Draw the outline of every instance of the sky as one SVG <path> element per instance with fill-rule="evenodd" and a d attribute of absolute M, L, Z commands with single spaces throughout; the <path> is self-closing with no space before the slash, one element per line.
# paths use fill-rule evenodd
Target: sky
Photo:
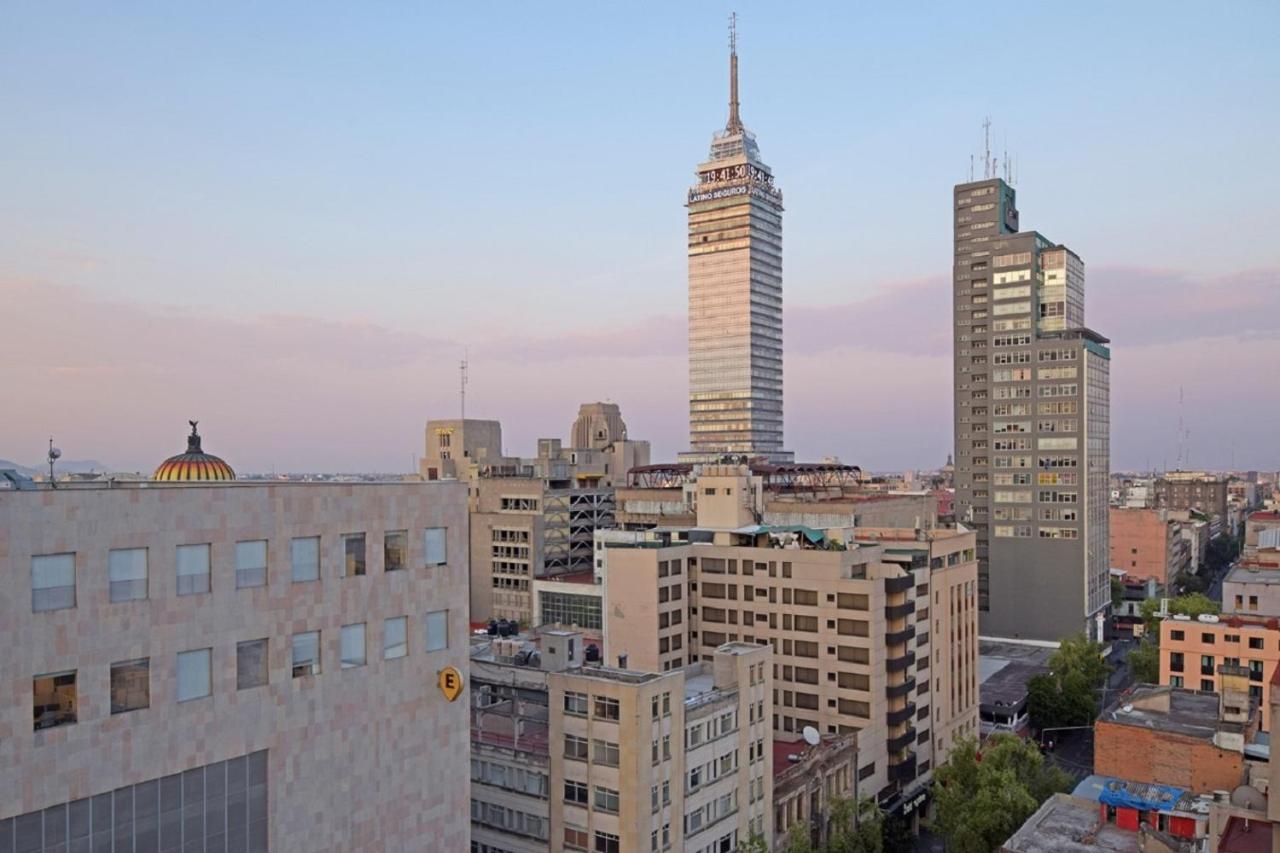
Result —
<path fill-rule="evenodd" d="M 532 455 L 538 436 L 566 436 L 580 402 L 617 401 L 633 437 L 652 440 L 655 459 L 673 459 L 687 438 L 685 192 L 727 112 L 727 6 L 718 4 L 77 4 L 9 4 L 0 32 L 0 458 L 34 464 L 52 435 L 68 457 L 145 470 L 185 447 L 186 420 L 199 418 L 206 447 L 243 471 L 409 471 L 422 451 L 425 420 L 459 415 L 459 360 L 468 358 L 467 416 L 501 419 L 507 453 Z M 738 4 L 742 113 L 784 193 L 786 444 L 805 460 L 831 456 L 875 470 L 939 466 L 951 448 L 950 206 L 952 185 L 965 180 L 990 115 L 993 154 L 1014 156 L 1021 223 L 1073 248 L 1086 262 L 1086 322 L 1112 340 L 1112 467 L 1280 468 L 1280 397 L 1274 393 L 1280 350 L 1280 167 L 1280 56 L 1274 49 L 1280 3 L 1087 3 L 996 8 L 957 4 Z"/>

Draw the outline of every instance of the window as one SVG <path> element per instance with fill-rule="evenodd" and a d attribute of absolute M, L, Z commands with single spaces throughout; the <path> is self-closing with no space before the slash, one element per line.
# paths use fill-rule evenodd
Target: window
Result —
<path fill-rule="evenodd" d="M 366 665 L 366 623 L 358 623 L 342 626 L 340 638 L 340 665 L 342 669 L 359 667 Z"/>
<path fill-rule="evenodd" d="M 109 600 L 114 603 L 146 599 L 148 596 L 147 549 L 119 549 L 110 551 L 108 557 L 109 581 Z"/>
<path fill-rule="evenodd" d="M 197 544 L 178 546 L 176 555 L 177 575 L 177 595 L 204 594 L 210 592 L 210 544 Z"/>
<path fill-rule="evenodd" d="M 1185 639 L 1185 635 L 1184 631 L 1180 630 L 1173 630 L 1170 632 L 1171 640 L 1177 641 L 1181 641 Z"/>
<path fill-rule="evenodd" d="M 1170 676 L 1170 686 L 1175 687 L 1184 687 L 1184 678 L 1181 676 Z"/>
<path fill-rule="evenodd" d="M 1181 652 L 1170 652 L 1170 662 L 1169 667 L 1172 672 L 1184 672 L 1184 654 Z"/>
<path fill-rule="evenodd" d="M 586 851 L 590 840 L 586 830 L 574 827 L 566 826 L 564 829 L 564 845 L 566 849 Z"/>
<path fill-rule="evenodd" d="M 1248 644 L 1250 649 L 1255 649 L 1260 650 L 1264 648 L 1264 642 L 1263 638 L 1255 637 L 1251 637 Z"/>
<path fill-rule="evenodd" d="M 1215 643 L 1215 635 L 1211 633 L 1202 633 L 1201 640 L 1203 644 L 1207 645 L 1211 645 Z"/>
<path fill-rule="evenodd" d="M 364 533 L 354 533 L 352 534 L 344 534 L 342 538 L 344 557 L 343 577 L 365 576 L 366 572 L 366 550 Z"/>
<path fill-rule="evenodd" d="M 267 540 L 253 540 L 249 541 L 236 542 L 236 588 L 246 588 L 262 586 L 266 584 L 267 576 Z"/>
<path fill-rule="evenodd" d="M 394 659 L 403 657 L 407 655 L 407 616 L 387 618 L 384 622 L 383 655 L 384 659 Z"/>
<path fill-rule="evenodd" d="M 598 764 L 614 767 L 619 766 L 619 748 L 618 744 L 598 739 L 593 740 L 593 761 Z"/>
<path fill-rule="evenodd" d="M 441 610 L 428 613 L 425 618 L 426 628 L 426 643 L 425 650 L 429 652 L 448 648 L 448 610 Z"/>
<path fill-rule="evenodd" d="M 268 652 L 268 638 L 238 642 L 236 649 L 237 677 L 237 689 L 241 690 L 266 685 L 269 679 Z"/>
<path fill-rule="evenodd" d="M 384 570 L 388 572 L 402 570 L 406 567 L 407 557 L 407 531 L 388 531 L 384 536 Z"/>
<path fill-rule="evenodd" d="M 1213 692 L 1215 688 L 1214 687 L 1214 682 L 1210 679 L 1202 679 L 1200 689 L 1207 692 Z"/>
<path fill-rule="evenodd" d="M 570 780 L 564 781 L 564 799 L 566 803 L 571 803 L 585 805 L 589 802 L 589 790 L 587 785 L 581 782 Z"/>
<path fill-rule="evenodd" d="M 292 539 L 291 550 L 292 578 L 293 582 L 309 582 L 319 580 L 319 537 L 300 537 Z"/>
<path fill-rule="evenodd" d="M 597 696 L 594 699 L 594 711 L 593 716 L 598 719 L 611 720 L 617 721 L 620 717 L 619 700 L 607 697 Z"/>
<path fill-rule="evenodd" d="M 564 753 L 565 758 L 580 761 L 586 761 L 588 758 L 588 741 L 584 738 L 569 734 L 564 735 L 565 746 Z"/>
<path fill-rule="evenodd" d="M 588 698 L 587 694 L 569 691 L 564 692 L 564 699 L 563 704 L 565 713 L 577 716 L 586 716 L 588 712 Z"/>
<path fill-rule="evenodd" d="M 177 701 L 183 702 L 211 696 L 211 649 L 208 648 L 177 653 L 178 680 Z"/>
<path fill-rule="evenodd" d="M 34 730 L 38 730 L 77 723 L 77 713 L 76 671 L 71 671 L 36 676 L 33 680 L 33 696 Z"/>
<path fill-rule="evenodd" d="M 1200 670 L 1202 675 L 1213 675 L 1215 671 L 1215 658 L 1211 655 L 1201 655 L 1201 665 Z"/>
<path fill-rule="evenodd" d="M 110 668 L 110 711 L 112 715 L 149 707 L 149 657 L 136 660 L 113 663 Z"/>
<path fill-rule="evenodd" d="M 319 674 L 321 670 L 320 645 L 320 631 L 296 633 L 292 637 L 292 674 L 294 678 Z"/>
<path fill-rule="evenodd" d="M 618 836 L 597 830 L 595 833 L 595 838 L 594 853 L 620 853 L 620 840 Z"/>
<path fill-rule="evenodd" d="M 426 566 L 444 565 L 447 561 L 446 528 L 426 528 L 424 532 L 425 554 L 425 562 Z"/>
<path fill-rule="evenodd" d="M 595 786 L 594 791 L 594 805 L 595 809 L 609 813 L 617 814 L 619 805 L 619 796 L 617 791 L 600 786 Z"/>
<path fill-rule="evenodd" d="M 32 596 L 32 612 L 50 611 L 75 607 L 75 553 L 33 556 L 31 562 Z"/>

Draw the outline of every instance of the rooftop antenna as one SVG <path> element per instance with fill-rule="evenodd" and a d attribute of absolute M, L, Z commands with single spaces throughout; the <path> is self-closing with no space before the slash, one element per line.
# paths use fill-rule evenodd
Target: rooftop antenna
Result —
<path fill-rule="evenodd" d="M 56 481 L 54 475 L 54 463 L 61 455 L 61 450 L 55 447 L 54 448 L 52 436 L 49 440 L 49 448 L 47 454 L 47 458 L 49 466 L 49 480 L 52 488 L 57 488 Z"/>
<path fill-rule="evenodd" d="M 974 182 L 974 156 L 972 153 L 970 156 L 969 171 L 969 182 Z"/>
<path fill-rule="evenodd" d="M 740 117 L 738 91 L 738 69 L 736 49 L 736 12 L 731 12 L 729 20 L 730 74 L 730 91 L 729 118 L 726 129 L 730 134 L 742 132 L 743 127 Z"/>
<path fill-rule="evenodd" d="M 1007 140 L 1004 150 L 1004 165 L 1005 179 L 1006 183 L 1011 182 L 1011 176 L 1009 158 L 1007 147 Z"/>
<path fill-rule="evenodd" d="M 984 118 L 983 126 L 984 130 L 984 179 L 989 179 L 994 176 L 991 173 L 991 165 L 992 163 L 990 149 L 990 130 L 991 122 L 989 116 Z"/>
<path fill-rule="evenodd" d="M 468 381 L 468 358 L 469 350 L 464 349 L 464 357 L 461 361 L 459 366 L 460 374 L 460 401 L 461 419 L 465 420 L 466 389 Z"/>

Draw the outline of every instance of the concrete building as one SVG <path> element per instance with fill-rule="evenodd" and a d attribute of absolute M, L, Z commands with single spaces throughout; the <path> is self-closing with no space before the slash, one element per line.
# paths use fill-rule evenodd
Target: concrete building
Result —
<path fill-rule="evenodd" d="M 1280 535 L 1266 532 L 1280 530 L 1280 511 L 1271 510 L 1253 512 L 1246 518 L 1243 552 L 1246 559 L 1250 557 L 1260 549 L 1275 549 L 1280 547 Z"/>
<path fill-rule="evenodd" d="M 1052 641 L 1083 631 L 1098 639 L 1108 602 L 1109 414 L 1109 352 L 1107 340 L 1084 326 L 1084 264 L 1073 251 L 1033 231 L 1020 231 L 1014 189 L 997 177 L 954 187 L 954 350 L 956 519 L 976 530 L 983 635 L 992 637 Z"/>
<path fill-rule="evenodd" d="M 1188 853 L 1196 849 L 1194 844 L 1140 824 L 1135 813 L 1132 826 L 1124 826 L 1116 821 L 1116 807 L 1108 807 L 1095 800 L 1057 792 L 1044 802 L 1016 833 L 999 848 L 1000 853 L 1094 853 L 1099 850 L 1114 853 Z"/>
<path fill-rule="evenodd" d="M 1154 482 L 1155 504 L 1157 508 L 1180 510 L 1198 510 L 1212 516 L 1217 516 L 1225 522 L 1228 512 L 1228 481 L 1218 475 L 1206 472 L 1168 471 Z"/>
<path fill-rule="evenodd" d="M 1165 619 L 1160 623 L 1160 684 L 1208 692 L 1219 692 L 1221 684 L 1221 667 L 1243 667 L 1246 672 L 1247 692 L 1251 700 L 1263 709 L 1262 730 L 1270 733 L 1270 686 L 1280 658 L 1280 621 L 1274 616 L 1232 614 L 1221 616 L 1202 616 L 1197 621 L 1180 615 Z"/>
<path fill-rule="evenodd" d="M 724 645 L 696 665 L 662 674 L 586 661 L 581 633 L 547 629 L 531 637 L 485 639 L 472 649 L 472 850 L 480 853 L 549 851 L 732 850 L 754 833 L 769 838 L 773 830 L 772 785 L 768 755 L 771 679 L 768 649 L 741 643 Z"/>
<path fill-rule="evenodd" d="M 789 461 L 791 455 L 783 450 L 782 195 L 768 166 L 762 160 L 754 135 L 744 126 L 739 113 L 736 42 L 730 50 L 729 118 L 723 131 L 714 134 L 708 159 L 697 167 L 697 182 L 688 192 L 690 451 L 684 461 L 714 461 L 726 453 L 764 456 L 771 461 Z"/>
<path fill-rule="evenodd" d="M 1248 616 L 1280 617 L 1280 551 L 1256 552 L 1253 558 L 1244 560 L 1230 570 L 1224 579 L 1222 589 L 1222 604 L 1224 613 Z"/>
<path fill-rule="evenodd" d="M 1168 510 L 1119 508 L 1111 507 L 1109 511 L 1110 568 L 1123 570 L 1130 578 L 1155 580 L 1162 588 L 1192 567 L 1190 544 L 1182 535 L 1181 523 L 1169 517 Z"/>
<path fill-rule="evenodd" d="M 625 654 L 634 666 L 657 671 L 673 671 L 727 642 L 768 644 L 774 651 L 775 691 L 773 728 L 783 739 L 811 726 L 828 735 L 858 731 L 859 790 L 900 811 L 928 783 L 933 766 L 944 761 L 956 739 L 978 730 L 976 579 L 973 535 L 968 531 L 854 528 L 820 530 L 801 525 L 761 525 L 762 479 L 744 465 L 706 466 L 699 474 L 696 524 L 685 528 L 658 529 L 636 542 L 606 542 L 604 593 L 606 656 Z"/>
<path fill-rule="evenodd" d="M 467 837 L 466 692 L 451 702 L 436 685 L 439 673 L 451 666 L 464 673 L 467 661 L 466 488 L 456 483 L 285 484 L 230 482 L 94 482 L 0 492 L 0 559 L 5 585 L 0 601 L 0 849 L 29 851 L 112 850 L 347 850 L 466 849 Z"/>
<path fill-rule="evenodd" d="M 980 732 L 983 737 L 999 733 L 1012 733 L 1027 737 L 1030 725 L 1028 705 L 1028 684 L 1034 676 L 1049 672 L 1048 662 L 1054 649 L 1042 645 L 1002 642 L 983 638 L 980 642 L 979 653 Z"/>
<path fill-rule="evenodd" d="M 811 828 L 811 839 L 816 846 L 829 840 L 831 827 L 831 802 L 837 798 L 848 798 L 857 803 L 862 793 L 858 790 L 856 776 L 858 765 L 855 733 L 822 735 L 816 744 L 810 745 L 802 739 L 786 740 L 774 739 L 772 753 L 774 820 L 774 849 L 783 850 L 792 826 L 799 822 L 808 822 Z"/>

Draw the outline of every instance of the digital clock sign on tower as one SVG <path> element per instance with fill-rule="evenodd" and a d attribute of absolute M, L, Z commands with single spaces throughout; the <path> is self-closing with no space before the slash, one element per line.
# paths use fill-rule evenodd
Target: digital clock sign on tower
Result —
<path fill-rule="evenodd" d="M 731 29 L 729 118 L 726 127 L 713 136 L 709 159 L 697 168 L 697 184 L 688 190 L 690 451 L 681 455 L 682 461 L 714 461 L 729 453 L 764 457 L 773 462 L 791 461 L 791 454 L 783 450 L 783 421 L 781 192 L 775 187 L 771 169 L 761 161 L 754 135 L 744 127 L 739 114 L 736 39 Z"/>

